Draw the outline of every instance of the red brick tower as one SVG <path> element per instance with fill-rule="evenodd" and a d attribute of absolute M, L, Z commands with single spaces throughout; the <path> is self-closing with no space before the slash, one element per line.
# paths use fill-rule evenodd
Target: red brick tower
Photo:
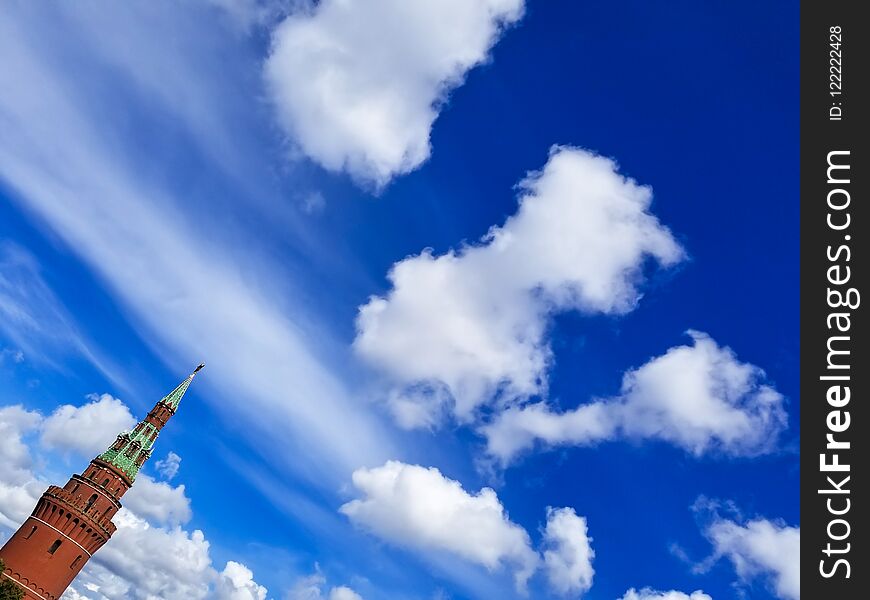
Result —
<path fill-rule="evenodd" d="M 200 364 L 195 371 L 168 395 L 159 401 L 144 419 L 131 432 L 122 432 L 108 450 L 91 461 L 82 475 L 73 475 L 64 487 L 50 486 L 41 497 L 31 515 L 0 550 L 0 557 L 5 563 L 6 569 L 0 576 L 11 579 L 22 587 L 28 600 L 58 600 L 92 555 L 108 541 L 116 529 L 111 519 L 121 507 L 120 498 L 133 484 L 138 471 L 151 454 L 152 447 L 160 431 L 175 412 L 194 375 L 205 365 Z"/>

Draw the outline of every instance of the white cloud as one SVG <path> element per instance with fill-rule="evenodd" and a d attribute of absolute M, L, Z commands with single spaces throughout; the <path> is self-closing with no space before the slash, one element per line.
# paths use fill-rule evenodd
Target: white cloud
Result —
<path fill-rule="evenodd" d="M 78 592 L 96 600 L 119 600 L 127 598 L 138 600 L 162 599 L 205 598 L 215 577 L 209 554 L 209 544 L 201 530 L 187 531 L 179 527 L 169 528 L 155 527 L 126 509 L 122 509 L 113 519 L 118 529 L 111 539 L 89 562 L 74 584 Z"/>
<path fill-rule="evenodd" d="M 638 591 L 631 587 L 620 600 L 713 600 L 709 595 L 697 590 L 689 594 L 674 590 L 666 591 L 657 591 L 650 588 L 644 588 Z"/>
<path fill-rule="evenodd" d="M 0 407 L 0 529 L 17 527 L 33 509 L 37 500 L 44 490 L 42 483 L 35 478 L 31 470 L 33 466 L 33 456 L 23 437 L 37 430 L 42 417 L 38 413 L 29 411 L 18 405 Z"/>
<path fill-rule="evenodd" d="M 36 429 L 42 420 L 41 416 L 36 412 L 27 410 L 19 405 L 0 407 L 0 476 L 6 481 L 19 482 L 29 477 L 29 470 L 32 465 L 32 458 L 28 448 L 22 439 L 23 435 Z"/>
<path fill-rule="evenodd" d="M 251 572 L 243 565 L 230 561 L 221 574 L 212 568 L 208 542 L 201 530 L 188 531 L 180 527 L 155 527 L 125 508 L 113 519 L 118 528 L 117 532 L 86 566 L 74 583 L 72 590 L 92 600 L 152 600 L 156 598 L 175 600 L 218 598 L 238 600 L 253 598 L 260 600 L 265 596 L 258 595 L 261 588 L 249 575 L 247 580 L 242 576 Z"/>
<path fill-rule="evenodd" d="M 184 484 L 173 486 L 165 482 L 157 482 L 148 475 L 141 473 L 137 477 L 135 484 L 125 495 L 123 499 L 125 506 L 138 515 L 157 523 L 174 525 L 186 523 L 192 516 L 190 500 L 186 495 Z"/>
<path fill-rule="evenodd" d="M 383 187 L 394 176 L 413 171 L 430 156 L 430 130 L 448 93 L 462 83 L 468 70 L 485 61 L 504 29 L 522 16 L 524 0 L 371 0 L 366 3 L 324 0 L 311 9 L 290 14 L 275 30 L 265 72 L 280 122 L 307 155 L 330 171 L 346 170 L 355 177 Z"/>
<path fill-rule="evenodd" d="M 267 589 L 254 581 L 252 571 L 242 564 L 232 561 L 228 561 L 224 570 L 220 573 L 214 596 L 216 600 L 266 600 Z"/>
<path fill-rule="evenodd" d="M 0 479 L 0 531 L 4 527 L 11 529 L 16 528 L 24 521 L 34 508 L 40 496 L 45 490 L 46 485 L 41 481 L 31 478 L 20 483 L 13 483 Z"/>
<path fill-rule="evenodd" d="M 620 395 L 613 398 L 596 401 L 566 412 L 555 412 L 544 402 L 504 411 L 481 429 L 487 439 L 487 452 L 506 463 L 539 440 L 548 445 L 583 445 L 619 438 L 664 440 L 698 456 L 712 451 L 733 455 L 755 455 L 772 450 L 787 420 L 783 396 L 764 381 L 764 372 L 756 366 L 738 361 L 731 349 L 719 346 L 706 334 L 690 330 L 693 344 L 674 347 L 640 367 L 625 374 Z"/>
<path fill-rule="evenodd" d="M 706 530 L 705 534 L 714 546 L 714 559 L 724 556 L 731 560 L 738 575 L 745 580 L 758 576 L 769 577 L 772 582 L 776 595 L 784 600 L 800 600 L 800 527 L 794 527 L 760 518 L 741 524 L 731 520 L 716 517 Z"/>
<path fill-rule="evenodd" d="M 545 571 L 551 588 L 559 594 L 580 597 L 591 588 L 594 572 L 592 561 L 595 555 L 591 545 L 591 539 L 588 535 L 586 519 L 577 515 L 573 508 L 548 508 L 546 525 L 542 543 L 544 548 L 543 555 Z"/>
<path fill-rule="evenodd" d="M 362 596 L 361 596 L 349 587 L 343 586 L 335 587 L 330 591 L 329 600 L 363 600 Z"/>
<path fill-rule="evenodd" d="M 359 310 L 355 350 L 387 375 L 394 387 L 391 404 L 404 426 L 432 426 L 442 411 L 451 410 L 461 420 L 471 420 L 476 407 L 497 397 L 502 404 L 546 392 L 546 373 L 553 357 L 545 333 L 551 314 L 576 309 L 588 313 L 623 314 L 633 309 L 640 297 L 643 265 L 648 261 L 668 267 L 683 258 L 683 252 L 668 230 L 649 212 L 652 190 L 618 174 L 615 162 L 580 149 L 555 146 L 543 171 L 532 173 L 521 183 L 520 209 L 500 227 L 494 227 L 479 243 L 435 257 L 430 250 L 396 263 L 388 274 L 393 287 L 385 296 L 372 298 Z"/>
<path fill-rule="evenodd" d="M 323 590 L 327 585 L 326 579 L 318 570 L 313 574 L 299 579 L 292 588 L 286 595 L 286 600 L 363 600 L 362 596 L 347 586 L 340 586 L 332 587 L 326 595 Z"/>
<path fill-rule="evenodd" d="M 180 468 L 181 458 L 178 454 L 170 451 L 166 457 L 166 458 L 159 460 L 155 463 L 155 469 L 165 480 L 172 480 L 177 474 Z"/>
<path fill-rule="evenodd" d="M 445 477 L 438 469 L 390 461 L 381 467 L 356 470 L 353 475 L 353 484 L 364 496 L 344 504 L 340 510 L 356 525 L 393 544 L 425 552 L 438 551 L 447 552 L 492 570 L 508 565 L 514 569 L 517 584 L 521 589 L 537 567 L 540 558 L 531 547 L 527 532 L 509 519 L 495 492 L 485 487 L 475 494 L 467 493 L 459 482 Z"/>
<path fill-rule="evenodd" d="M 190 506 L 182 484 L 174 488 L 165 483 L 157 483 L 142 474 L 123 500 L 126 506 L 113 519 L 118 529 L 111 539 L 87 564 L 65 596 L 65 600 L 189 600 L 203 599 L 236 585 L 239 594 L 261 589 L 253 580 L 245 566 L 231 561 L 221 574 L 212 567 L 208 542 L 201 530 L 187 531 L 177 524 L 190 519 Z M 37 441 L 45 420 L 41 415 L 18 406 L 0 406 L 0 532 L 7 536 L 23 522 L 49 484 L 41 471 L 38 448 L 29 441 Z M 238 595 L 221 597 L 235 600 L 264 599 L 264 588 L 263 595 Z M 149 506 L 149 502 L 163 504 Z"/>
<path fill-rule="evenodd" d="M 115 439 L 120 432 L 131 429 L 135 425 L 136 421 L 124 403 L 108 394 L 89 396 L 90 402 L 82 406 L 61 405 L 42 424 L 41 443 L 48 448 L 64 451 L 71 450 L 85 456 L 92 457 L 104 451 Z"/>

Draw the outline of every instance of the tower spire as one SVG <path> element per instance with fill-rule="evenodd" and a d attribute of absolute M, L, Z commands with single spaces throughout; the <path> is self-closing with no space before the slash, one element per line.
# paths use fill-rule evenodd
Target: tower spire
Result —
<path fill-rule="evenodd" d="M 151 456 L 153 446 L 160 431 L 169 419 L 176 411 L 181 400 L 195 375 L 204 367 L 204 363 L 200 363 L 193 372 L 169 393 L 160 400 L 143 420 L 131 431 L 122 432 L 111 446 L 96 458 L 117 468 L 133 482 L 139 470 L 147 459 Z"/>
<path fill-rule="evenodd" d="M 188 377 L 184 380 L 174 389 L 162 399 L 158 404 L 162 403 L 170 407 L 174 412 L 188 388 L 195 375 L 205 366 L 204 363 L 200 363 Z"/>
<path fill-rule="evenodd" d="M 23 588 L 26 600 L 58 600 L 95 552 L 99 550 L 117 530 L 112 518 L 122 507 L 120 500 L 133 484 L 138 471 L 151 454 L 154 443 L 161 429 L 174 414 L 192 379 L 205 366 L 201 364 L 173 390 L 159 401 L 144 419 L 131 431 L 121 433 L 109 449 L 91 461 L 82 474 L 73 474 L 64 487 L 52 485 L 43 493 L 31 515 L 0 549 L 0 558 L 6 565 L 0 577 L 10 579 Z"/>

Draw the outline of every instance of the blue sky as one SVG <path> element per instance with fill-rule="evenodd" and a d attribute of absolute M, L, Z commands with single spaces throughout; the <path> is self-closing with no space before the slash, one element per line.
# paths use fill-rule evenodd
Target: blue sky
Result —
<path fill-rule="evenodd" d="M 121 541 L 81 577 L 74 598 L 136 597 L 293 598 L 550 598 L 702 600 L 712 598 L 797 598 L 794 538 L 799 539 L 798 460 L 798 15 L 792 3 L 597 3 L 482 0 L 465 3 L 270 3 L 202 0 L 188 3 L 21 3 L 0 15 L 0 377 L 6 461 L 18 465 L 0 481 L 3 538 L 38 488 L 82 469 L 93 450 L 149 407 L 201 360 L 207 364 L 160 440 Z M 198 560 L 197 578 L 174 587 L 123 561 L 123 547 L 164 544 Z M 86 441 L 50 434 L 77 414 L 91 426 Z M 176 475 L 156 467 L 172 451 L 182 459 Z M 149 499 L 175 508 L 149 512 Z"/>

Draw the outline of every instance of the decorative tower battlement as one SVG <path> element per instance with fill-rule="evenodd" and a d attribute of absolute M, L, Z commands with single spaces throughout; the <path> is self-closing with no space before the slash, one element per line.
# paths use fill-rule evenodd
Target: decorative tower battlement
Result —
<path fill-rule="evenodd" d="M 116 530 L 112 518 L 122 506 L 120 499 L 133 484 L 140 468 L 151 455 L 154 444 L 161 430 L 175 413 L 194 376 L 205 365 L 201 364 L 171 392 L 159 401 L 143 420 L 131 431 L 121 433 L 107 450 L 92 460 L 81 475 L 76 474 L 62 487 L 51 485 L 42 495 L 31 515 L 0 550 L 0 557 L 7 567 L 0 576 L 14 580 L 24 591 L 28 600 L 58 600 L 91 556 L 105 544 Z"/>

